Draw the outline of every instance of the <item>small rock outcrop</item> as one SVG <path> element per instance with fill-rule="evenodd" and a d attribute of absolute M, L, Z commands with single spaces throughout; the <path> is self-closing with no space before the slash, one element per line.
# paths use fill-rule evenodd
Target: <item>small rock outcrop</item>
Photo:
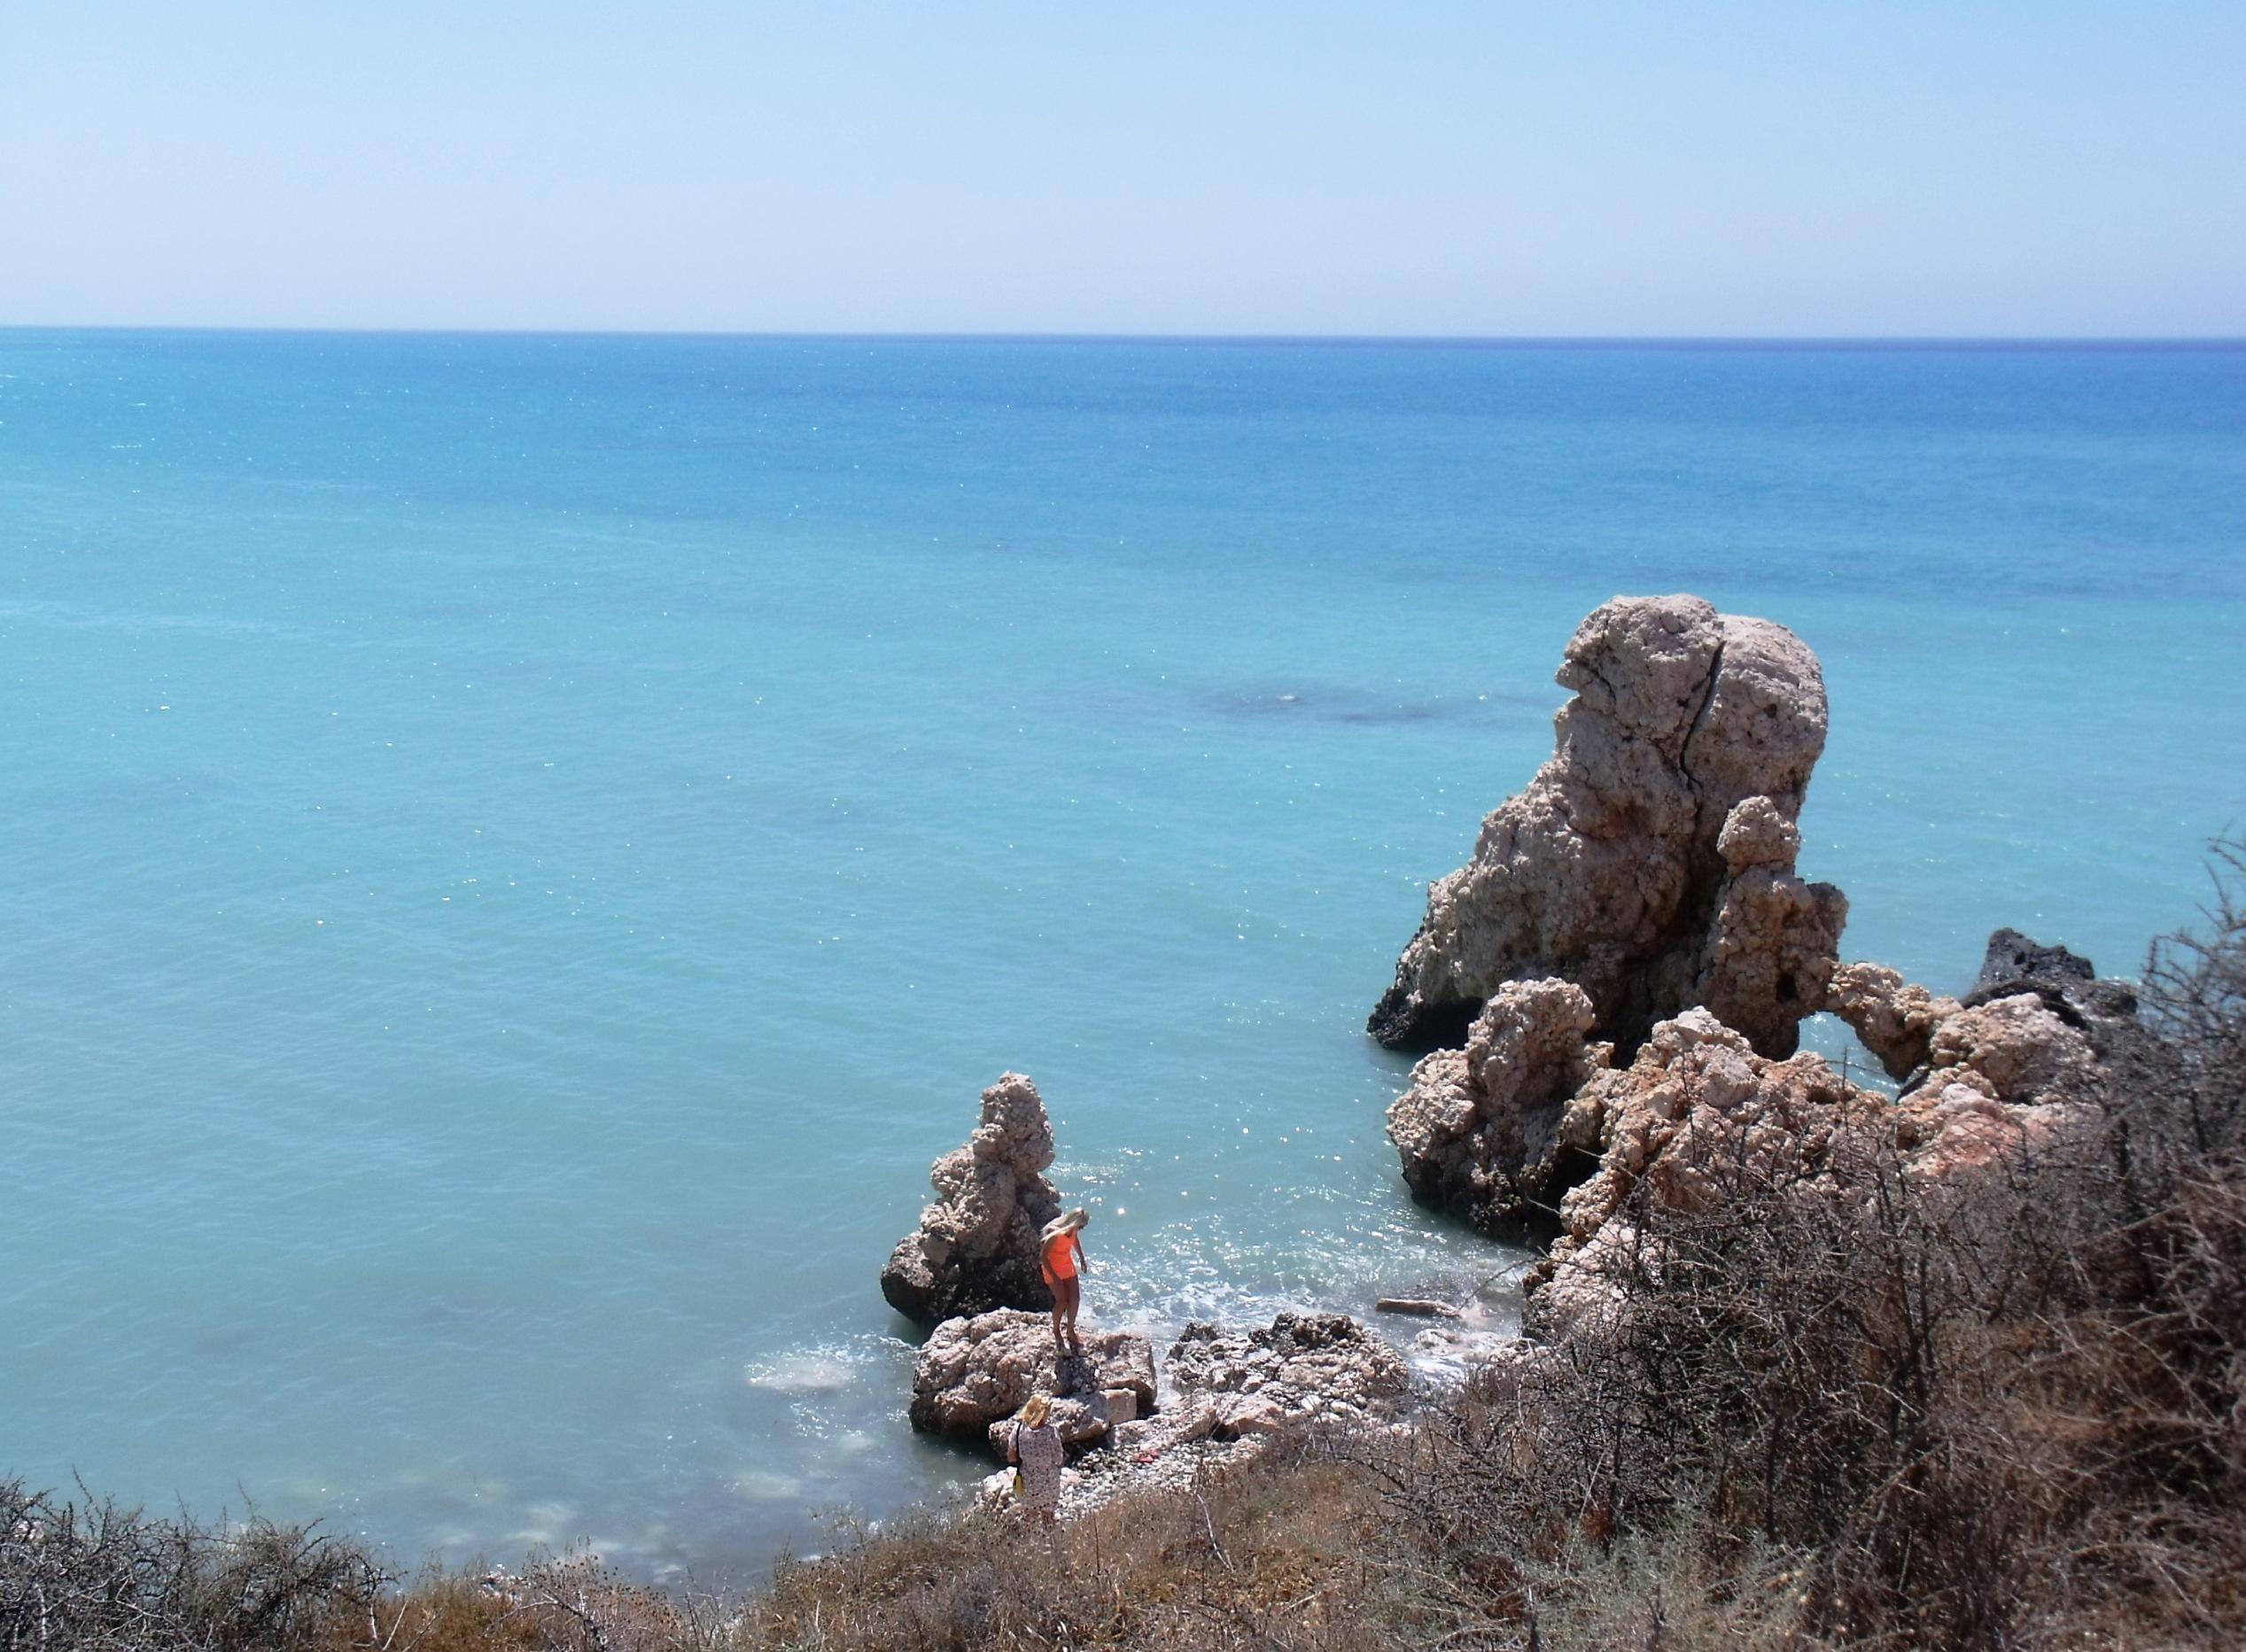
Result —
<path fill-rule="evenodd" d="M 2135 991 L 2128 983 L 2099 978 L 2090 959 L 2060 946 L 2046 946 L 2011 928 L 2001 928 L 1992 934 L 1976 985 L 1961 1002 L 1969 1009 L 2007 997 L 2031 992 L 2070 1025 L 2096 1036 L 2102 1046 L 2116 1035 L 2126 1037 L 2134 1028 L 2139 1005 Z"/>
<path fill-rule="evenodd" d="M 1934 1025 L 1929 1042 L 1925 1076 L 1905 1095 L 1970 1075 L 1993 1101 L 2020 1105 L 2058 1095 L 2086 1081 L 2096 1057 L 2088 1038 L 2032 992 L 2019 992 L 1963 1006 Z"/>
<path fill-rule="evenodd" d="M 1405 1181 L 1420 1202 L 1459 1216 L 1483 1232 L 1515 1240 L 1556 1233 L 1559 1197 L 1594 1169 L 1599 1147 L 1597 1113 L 1577 1104 L 1576 1096 L 1611 1061 L 1612 1045 L 1586 1043 L 1597 1020 L 1589 996 L 1570 981 L 1550 979 L 1501 983 L 1476 1019 L 1463 1050 L 1439 1051 L 1422 1059 L 1412 1072 L 1411 1087 L 1388 1109 L 1387 1131 L 1401 1157 Z"/>
<path fill-rule="evenodd" d="M 1388 1343 L 1347 1315 L 1283 1312 L 1267 1327 L 1233 1332 L 1203 1322 L 1188 1322 L 1170 1351 L 1162 1371 L 1175 1395 L 1160 1416 L 1118 1428 L 1115 1443 L 1123 1449 L 1142 1453 L 1207 1439 L 1231 1440 L 1275 1434 L 1317 1418 L 1341 1425 L 1386 1418 L 1410 1389 L 1410 1369 Z"/>
<path fill-rule="evenodd" d="M 1052 1300 L 1038 1264 L 1039 1230 L 1060 1213 L 1060 1196 L 1042 1174 L 1055 1159 L 1053 1134 L 1042 1099 L 1029 1077 L 1009 1071 L 982 1094 L 980 1121 L 965 1145 L 936 1160 L 929 1177 L 937 1198 L 922 1212 L 918 1229 L 898 1243 L 881 1273 L 882 1295 L 899 1313 L 925 1325 L 1000 1307 L 1049 1309 Z"/>
<path fill-rule="evenodd" d="M 1889 967 L 1866 962 L 1839 966 L 1833 976 L 1827 1003 L 1836 1015 L 1853 1029 L 1892 1079 L 1902 1080 L 1926 1065 L 1933 1028 L 1961 1007 L 1957 999 L 1935 996 Z"/>
<path fill-rule="evenodd" d="M 1423 1050 L 1462 1043 L 1484 1004 L 1508 981 L 1554 977 L 1580 985 L 1596 1009 L 1595 1035 L 1630 1053 L 1656 1021 L 1712 997 L 1768 1056 L 1791 1053 L 1800 1020 L 1822 1007 L 1846 904 L 1838 889 L 1794 878 L 1798 816 L 1828 728 L 1825 691 L 1815 655 L 1789 631 L 1763 620 L 1720 614 L 1698 597 L 1616 599 L 1591 613 L 1568 643 L 1558 681 L 1576 693 L 1556 717 L 1556 751 L 1527 787 L 1485 819 L 1471 862 L 1430 886 L 1426 919 L 1400 959 L 1395 982 L 1373 1012 L 1367 1030 L 1388 1047 Z"/>
<path fill-rule="evenodd" d="M 1577 1100 L 1596 1115 L 1602 1149 L 1597 1172 L 1566 1195 L 1560 1207 L 1565 1231 L 1553 1250 L 1557 1259 L 1580 1249 L 1613 1219 L 1641 1183 L 1664 1207 L 1690 1211 L 1708 1208 L 1719 1197 L 1714 1167 L 1727 1174 L 1768 1175 L 1806 1153 L 1815 1160 L 1832 1138 L 1838 1113 L 1868 1094 L 1846 1084 L 1817 1056 L 1803 1053 L 1779 1062 L 1758 1056 L 1745 1037 L 1697 1006 L 1657 1027 L 1629 1067 L 1600 1074 Z"/>
<path fill-rule="evenodd" d="M 1143 1416 L 1155 1408 L 1156 1378 L 1151 1346 L 1145 1338 L 1121 1332 L 1085 1332 L 1082 1350 L 1058 1354 L 1047 1315 L 1017 1310 L 1000 1310 L 945 1321 L 936 1328 L 916 1359 L 909 1418 L 915 1430 L 991 1438 L 992 1426 L 1011 1418 L 1035 1392 L 1054 1396 L 1053 1410 L 1065 1443 L 1082 1444 L 1104 1437 L 1127 1396 L 1131 1415 Z"/>
<path fill-rule="evenodd" d="M 2015 929 L 1999 928 L 1990 939 L 1979 977 L 1963 999 L 1937 996 L 1885 966 L 1866 963 L 1842 965 L 1834 973 L 1828 1004 L 1909 1093 L 1950 1069 L 1970 1067 L 1989 1080 L 1997 1097 L 2009 1102 L 2044 1090 L 2141 1036 L 2135 989 L 2126 982 L 2099 979 L 2090 960 L 2060 947 L 2041 945 Z"/>

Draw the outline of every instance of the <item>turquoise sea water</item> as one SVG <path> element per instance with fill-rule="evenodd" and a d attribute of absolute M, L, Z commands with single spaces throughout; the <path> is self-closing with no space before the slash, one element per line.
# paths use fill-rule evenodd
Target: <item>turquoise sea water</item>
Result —
<path fill-rule="evenodd" d="M 1033 1074 L 1059 1118 L 1064 1189 L 1092 1204 L 1091 1314 L 1146 1326 L 1472 1280 L 1505 1259 L 1413 1210 L 1379 1127 L 1406 1066 L 1361 1035 L 1432 877 L 1463 860 L 1479 820 L 1549 752 L 1558 650 L 1582 614 L 1611 594 L 1687 589 L 1797 629 L 1825 661 L 1835 726 L 1805 818 L 1804 871 L 1843 883 L 1854 904 L 1846 950 L 1956 989 L 2000 923 L 2133 969 L 2149 934 L 2191 917 L 2203 841 L 2246 815 L 2246 352 L 2183 349 L 1549 347 L 0 333 L 0 1469 L 151 1501 L 323 1516 L 416 1560 L 588 1539 L 633 1570 L 751 1570 L 828 1508 L 880 1516 L 976 1468 L 904 1426 L 910 1353 L 874 1276 L 999 1070 Z"/>

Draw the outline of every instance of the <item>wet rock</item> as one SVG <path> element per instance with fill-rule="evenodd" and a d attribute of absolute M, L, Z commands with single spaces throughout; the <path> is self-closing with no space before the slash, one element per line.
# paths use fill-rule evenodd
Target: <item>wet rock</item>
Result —
<path fill-rule="evenodd" d="M 937 1199 L 923 1211 L 917 1229 L 899 1242 L 880 1274 L 883 1296 L 900 1313 L 923 1324 L 1001 1307 L 1050 1309 L 1051 1299 L 1038 1264 L 1038 1233 L 1060 1211 L 1060 1197 L 1042 1173 L 1054 1161 L 1053 1138 L 1045 1106 L 1033 1082 L 1025 1075 L 1008 1072 L 982 1095 L 980 1121 L 965 1145 L 936 1160 L 929 1175 Z"/>
<path fill-rule="evenodd" d="M 987 1436 L 991 1424 L 1011 1418 L 1035 1392 L 1054 1396 L 1056 1414 L 1068 1408 L 1061 1427 L 1065 1441 L 1076 1429 L 1076 1444 L 1105 1433 L 1109 1424 L 1104 1390 L 1128 1390 L 1139 1415 L 1152 1411 L 1155 1402 L 1155 1373 L 1152 1348 L 1146 1338 L 1122 1332 L 1084 1332 L 1083 1351 L 1056 1351 L 1048 1315 L 1016 1310 L 999 1310 L 944 1322 L 936 1328 L 916 1360 L 909 1417 L 913 1427 L 923 1431 Z"/>
<path fill-rule="evenodd" d="M 1584 990 L 1563 980 L 1502 982 L 1475 1020 L 1463 1050 L 1436 1051 L 1416 1065 L 1409 1090 L 1388 1109 L 1387 1129 L 1414 1196 L 1434 1207 L 1452 1212 L 1483 1231 L 1513 1239 L 1557 1232 L 1559 1196 L 1594 1168 L 1599 1146 L 1597 1115 L 1574 1105 L 1575 1094 L 1610 1061 L 1612 1045 L 1586 1043 L 1597 1018 Z"/>
<path fill-rule="evenodd" d="M 1454 1320 L 1463 1317 L 1461 1310 L 1452 1304 L 1426 1298 L 1383 1297 L 1374 1303 L 1375 1312 L 1419 1318 Z"/>
<path fill-rule="evenodd" d="M 1430 886 L 1426 919 L 1399 962 L 1395 983 L 1372 1012 L 1368 1030 L 1389 1047 L 1423 1050 L 1462 1041 L 1482 1007 L 1507 981 L 1556 977 L 1581 986 L 1595 1007 L 1594 1035 L 1631 1052 L 1657 1020 L 1714 993 L 1766 1055 L 1783 1056 L 1796 1047 L 1799 1020 L 1821 1008 L 1845 904 L 1837 890 L 1793 879 L 1797 818 L 1827 729 L 1826 695 L 1815 655 L 1787 630 L 1761 620 L 1721 615 L 1696 597 L 1616 599 L 1590 614 L 1569 642 L 1558 680 L 1576 693 L 1556 717 L 1556 751 L 1523 791 L 1487 817 L 1470 863 Z"/>

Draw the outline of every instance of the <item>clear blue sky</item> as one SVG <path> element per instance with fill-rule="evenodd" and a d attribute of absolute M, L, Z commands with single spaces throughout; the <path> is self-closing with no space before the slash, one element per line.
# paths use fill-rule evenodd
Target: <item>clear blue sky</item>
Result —
<path fill-rule="evenodd" d="M 359 0 L 0 0 L 0 323 L 816 330 L 1669 335 L 2246 335 L 2246 3 L 1847 4 L 1838 0 L 1191 4 L 921 0 L 921 4 Z"/>

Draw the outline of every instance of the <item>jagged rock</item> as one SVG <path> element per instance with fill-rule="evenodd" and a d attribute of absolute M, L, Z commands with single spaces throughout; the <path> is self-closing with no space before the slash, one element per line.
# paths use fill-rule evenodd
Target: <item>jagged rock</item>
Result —
<path fill-rule="evenodd" d="M 1955 1183 L 1965 1176 L 2015 1158 L 2025 1149 L 2047 1147 L 2071 1136 L 2080 1141 L 2096 1116 L 2089 1105 L 2071 1098 L 2063 1089 L 2011 1104 L 1991 1096 L 1989 1085 L 1969 1069 L 1960 1069 L 1956 1076 L 1929 1082 L 1905 1099 L 1894 1119 L 1898 1144 L 1909 1152 L 1912 1173 L 1923 1181 Z"/>
<path fill-rule="evenodd" d="M 1346 1315 L 1282 1312 L 1268 1327 L 1231 1332 L 1208 1322 L 1188 1322 L 1162 1365 L 1171 1397 L 1159 1414 L 1116 1425 L 1112 1442 L 1117 1449 L 1147 1460 L 1201 1441 L 1218 1450 L 1227 1442 L 1246 1442 L 1240 1449 L 1251 1450 L 1273 1436 L 1318 1420 L 1346 1428 L 1388 1420 L 1411 1388 L 1409 1367 L 1386 1341 Z"/>
<path fill-rule="evenodd" d="M 1882 1139 L 1903 1149 L 1906 1173 L 1927 1182 L 1965 1187 L 1963 1178 L 2029 1146 L 2048 1144 L 2095 1121 L 2095 1109 L 2073 1088 L 2093 1060 L 2088 1040 L 2026 994 L 1943 1017 L 1928 1040 L 1932 1077 L 1900 1099 L 1850 1084 L 1812 1053 L 1775 1061 L 1756 1054 L 1746 1038 L 1698 1007 L 1659 1025 L 1628 1067 L 1596 1074 L 1574 1103 L 1596 1117 L 1601 1148 L 1597 1170 L 1561 1200 L 1562 1234 L 1532 1282 L 1526 1324 L 1540 1336 L 1582 1325 L 1614 1307 L 1613 1278 L 1637 1238 L 1625 1213 L 1634 1193 L 1667 1210 L 1708 1210 L 1743 1176 L 1806 1197 L 1854 1198 L 1866 1185 L 1861 1154 Z"/>
<path fill-rule="evenodd" d="M 2070 1025 L 2090 1035 L 2101 1048 L 2133 1035 L 2138 1005 L 2135 991 L 2128 983 L 2098 979 L 2092 961 L 2061 946 L 2046 946 L 2008 927 L 1992 933 L 1978 980 L 1961 1003 L 1968 1009 L 2030 991 Z"/>
<path fill-rule="evenodd" d="M 1659 1026 L 1628 1068 L 1601 1074 L 1578 1100 L 1597 1116 L 1602 1147 L 1597 1170 L 1561 1201 L 1563 1232 L 1554 1255 L 1579 1247 L 1612 1218 L 1641 1182 L 1665 1207 L 1684 1210 L 1706 1209 L 1716 1198 L 1712 1167 L 1767 1174 L 1807 1149 L 1814 1155 L 1831 1135 L 1834 1112 L 1859 1094 L 1815 1055 L 1800 1054 L 1779 1062 L 1757 1056 L 1745 1036 L 1721 1023 L 1706 1009 L 1694 1008 Z"/>
<path fill-rule="evenodd" d="M 1932 996 L 1924 987 L 1908 982 L 1892 968 L 1870 963 L 1853 963 L 1835 970 L 1827 1003 L 1838 1017 L 1849 1026 L 1893 1079 L 1901 1080 L 1926 1065 L 1933 1027 L 1961 1007 L 1956 998 Z"/>
<path fill-rule="evenodd" d="M 2053 1096 L 2086 1080 L 2095 1058 L 2089 1039 L 2030 991 L 1964 1006 L 1936 1023 L 1929 1042 L 1926 1085 L 1942 1084 L 1969 1073 L 1983 1081 L 1993 1101 L 2018 1104 Z"/>
<path fill-rule="evenodd" d="M 1012 1417 L 1034 1392 L 1053 1395 L 1064 1441 L 1094 1439 L 1108 1427 L 1104 1390 L 1128 1390 L 1139 1415 L 1153 1410 L 1155 1401 L 1155 1373 L 1151 1346 L 1146 1338 L 1122 1332 L 1085 1332 L 1083 1349 L 1057 1357 L 1048 1315 L 1016 1310 L 999 1310 L 973 1316 L 950 1319 L 938 1325 L 918 1354 L 909 1416 L 913 1428 L 925 1431 L 986 1436 L 992 1424 Z"/>
<path fill-rule="evenodd" d="M 2089 981 L 2096 979 L 2096 971 L 2091 960 L 2060 945 L 2048 947 L 2009 927 L 2001 927 L 1991 934 L 1976 987 L 1977 990 L 2027 981 L 2044 977 Z"/>
<path fill-rule="evenodd" d="M 1060 1211 L 1059 1195 L 1041 1173 L 1054 1161 L 1054 1142 L 1045 1106 L 1032 1081 L 1011 1071 L 982 1094 L 980 1121 L 965 1145 L 936 1160 L 929 1178 L 938 1198 L 923 1211 L 918 1229 L 898 1243 L 880 1275 L 883 1295 L 898 1312 L 924 1324 L 1004 1307 L 1049 1310 L 1052 1299 L 1038 1263 L 1038 1233 Z"/>
<path fill-rule="evenodd" d="M 1800 1020 L 1821 1007 L 1845 904 L 1830 886 L 1800 884 L 1792 875 L 1796 819 L 1827 729 L 1826 698 L 1816 658 L 1792 633 L 1766 621 L 1720 614 L 1696 597 L 1616 599 L 1590 614 L 1569 642 L 1558 680 L 1576 693 L 1556 717 L 1556 751 L 1523 791 L 1487 817 L 1470 864 L 1430 886 L 1426 919 L 1400 960 L 1395 983 L 1373 1012 L 1368 1029 L 1387 1046 L 1423 1050 L 1462 1042 L 1483 1004 L 1507 981 L 1555 976 L 1582 987 L 1597 1010 L 1596 1035 L 1632 1051 L 1655 1021 L 1714 992 L 1768 1055 L 1791 1053 Z"/>
<path fill-rule="evenodd" d="M 1701 952 L 1699 969 L 1687 997 L 1746 1036 L 1756 1050 L 1769 1056 L 1792 1053 L 1803 1014 L 1825 1004 L 1847 910 L 1846 898 L 1834 885 L 1806 882 L 1791 871 L 1801 842 L 1799 827 L 1760 795 L 1744 799 L 1729 814 L 1717 845 L 1728 868 L 1721 904 Z"/>
<path fill-rule="evenodd" d="M 1170 1352 L 1163 1372 L 1177 1392 L 1181 1419 L 1189 1431 L 1206 1418 L 1216 1439 L 1269 1432 L 1321 1414 L 1344 1417 L 1382 1416 L 1410 1390 L 1410 1372 L 1403 1360 L 1386 1341 L 1347 1315 L 1282 1312 L 1269 1327 L 1233 1333 L 1201 1321 L 1188 1323 Z"/>
<path fill-rule="evenodd" d="M 1593 1169 L 1598 1147 L 1597 1116 L 1572 1105 L 1575 1094 L 1610 1061 L 1612 1045 L 1585 1043 L 1597 1020 L 1590 999 L 1582 989 L 1563 980 L 1502 982 L 1478 1017 L 1463 1050 L 1436 1051 L 1416 1065 L 1409 1089 L 1387 1111 L 1387 1131 L 1401 1157 L 1405 1181 L 1420 1201 L 1458 1214 L 1482 1231 L 1515 1239 L 1556 1230 L 1558 1197 Z"/>
<path fill-rule="evenodd" d="M 1990 1080 L 1993 1097 L 2010 1102 L 2052 1088 L 2059 1080 L 2141 1036 L 2134 989 L 2125 982 L 2099 980 L 2090 961 L 2061 947 L 2044 947 L 2015 930 L 2001 927 L 1992 935 L 1979 979 L 1963 999 L 1935 996 L 1889 967 L 1866 963 L 1844 965 L 1834 973 L 1828 1004 L 1909 1093 L 1955 1068 L 1968 1067 Z"/>

